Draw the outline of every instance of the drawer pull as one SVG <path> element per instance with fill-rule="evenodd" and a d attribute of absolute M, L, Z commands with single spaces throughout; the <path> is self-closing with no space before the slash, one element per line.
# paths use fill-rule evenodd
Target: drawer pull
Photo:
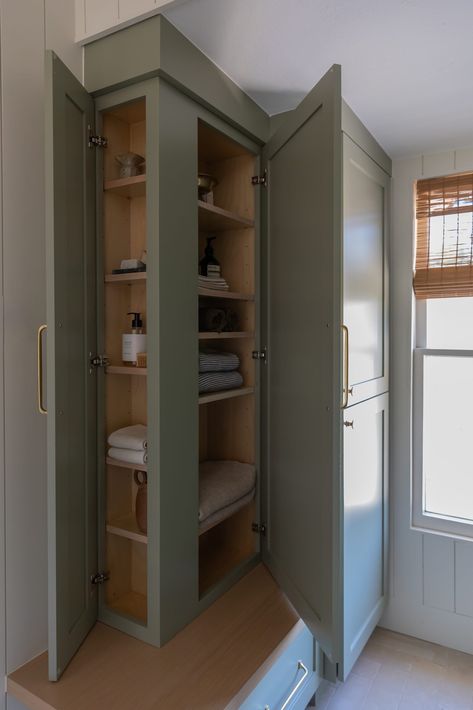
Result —
<path fill-rule="evenodd" d="M 285 710 L 301 686 L 304 682 L 309 673 L 308 669 L 300 659 L 297 665 L 297 671 L 303 670 L 303 674 L 286 699 L 279 710 Z M 269 705 L 266 705 L 264 710 L 271 710 Z"/>

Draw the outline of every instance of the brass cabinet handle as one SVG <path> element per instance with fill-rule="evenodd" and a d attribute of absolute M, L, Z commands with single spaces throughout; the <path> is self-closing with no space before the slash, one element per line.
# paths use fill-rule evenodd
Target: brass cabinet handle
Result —
<path fill-rule="evenodd" d="M 285 710 L 289 705 L 291 701 L 301 686 L 304 682 L 309 673 L 308 669 L 303 662 L 299 659 L 297 666 L 297 671 L 301 670 L 305 671 L 290 693 L 289 695 L 281 706 L 280 710 Z M 270 706 L 266 704 L 264 710 L 270 710 Z"/>
<path fill-rule="evenodd" d="M 344 409 L 348 406 L 348 400 L 349 394 L 353 394 L 352 393 L 349 388 L 349 331 L 347 326 L 343 325 L 341 327 L 344 338 L 343 339 L 343 379 L 342 402 L 341 408 Z"/>
<path fill-rule="evenodd" d="M 47 409 L 43 405 L 43 358 L 42 335 L 47 329 L 47 325 L 43 324 L 38 328 L 37 337 L 37 389 L 38 409 L 41 414 L 47 414 Z"/>

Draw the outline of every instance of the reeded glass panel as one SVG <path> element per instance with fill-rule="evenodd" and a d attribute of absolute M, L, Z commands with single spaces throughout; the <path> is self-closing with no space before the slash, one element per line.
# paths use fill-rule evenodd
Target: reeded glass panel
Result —
<path fill-rule="evenodd" d="M 473 349 L 473 297 L 453 298 L 430 299 L 426 300 L 426 318 L 427 348 L 452 349 Z"/>
<path fill-rule="evenodd" d="M 423 462 L 424 492 L 424 512 L 473 521 L 473 474 L 471 406 L 473 399 L 473 357 L 443 356 L 426 355 L 424 359 L 424 381 Z"/>

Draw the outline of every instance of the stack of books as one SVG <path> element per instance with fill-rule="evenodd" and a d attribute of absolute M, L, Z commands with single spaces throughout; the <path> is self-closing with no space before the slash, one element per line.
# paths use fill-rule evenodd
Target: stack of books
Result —
<path fill-rule="evenodd" d="M 200 288 L 216 290 L 223 291 L 229 291 L 229 286 L 225 279 L 220 277 L 210 277 L 199 275 L 198 278 L 198 287 Z"/>

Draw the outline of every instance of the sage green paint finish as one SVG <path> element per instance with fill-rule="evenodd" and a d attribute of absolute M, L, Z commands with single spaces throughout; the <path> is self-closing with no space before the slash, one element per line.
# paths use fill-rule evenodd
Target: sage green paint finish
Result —
<path fill-rule="evenodd" d="M 90 583 L 90 576 L 97 572 L 97 507 L 96 484 L 97 478 L 96 373 L 89 373 L 89 352 L 96 353 L 95 230 L 95 205 L 94 154 L 87 146 L 87 128 L 94 125 L 94 103 L 76 79 L 52 52 L 47 53 L 46 80 L 46 193 L 47 305 L 48 509 L 49 641 L 49 676 L 52 681 L 58 679 L 96 619 L 97 611 L 97 591 Z"/>
<path fill-rule="evenodd" d="M 345 101 L 342 101 L 342 130 L 347 135 L 390 176 L 392 175 L 392 162 L 390 158 L 372 135 Z"/>
<path fill-rule="evenodd" d="M 159 432 L 159 427 L 158 334 L 158 321 L 159 280 L 157 251 L 158 219 L 158 174 L 156 157 L 158 153 L 158 79 L 144 81 L 95 99 L 97 132 L 102 133 L 102 112 L 144 97 L 146 103 L 146 140 L 147 154 L 146 187 L 147 191 L 146 218 L 148 263 L 147 280 L 147 344 L 149 361 L 147 371 L 147 419 L 149 431 Z M 98 619 L 146 642 L 159 645 L 160 604 L 158 578 L 159 572 L 159 551 L 160 533 L 159 524 L 159 442 L 156 437 L 149 436 L 148 457 L 148 516 L 147 575 L 148 616 L 147 625 L 113 612 L 105 603 L 105 589 L 100 587 Z M 107 559 L 105 545 L 106 475 L 104 463 L 106 453 L 105 446 L 105 374 L 101 370 L 98 374 L 99 383 L 97 407 L 98 415 L 98 468 L 99 472 L 98 535 L 98 552 L 100 569 L 107 569 Z M 97 158 L 97 242 L 98 346 L 99 352 L 105 352 L 104 334 L 103 235 L 103 206 L 102 202 L 103 182 L 103 153 L 101 149 L 96 152 Z"/>
<path fill-rule="evenodd" d="M 158 15 L 85 46 L 85 86 L 93 95 L 111 91 L 129 83 L 154 76 L 160 76 L 205 107 L 210 109 L 231 124 L 261 143 L 267 140 L 269 133 L 269 116 L 227 76 L 162 16 Z"/>
<path fill-rule="evenodd" d="M 267 532 L 262 557 L 328 656 L 336 660 L 340 652 L 341 516 L 341 253 L 342 246 L 341 229 L 342 154 L 340 66 L 334 65 L 296 109 L 290 113 L 263 151 L 263 167 L 267 167 L 269 184 L 265 201 L 267 265 L 264 280 L 267 312 L 263 338 L 268 345 L 268 363 L 264 371 L 263 392 L 263 417 L 265 421 L 264 464 Z"/>

